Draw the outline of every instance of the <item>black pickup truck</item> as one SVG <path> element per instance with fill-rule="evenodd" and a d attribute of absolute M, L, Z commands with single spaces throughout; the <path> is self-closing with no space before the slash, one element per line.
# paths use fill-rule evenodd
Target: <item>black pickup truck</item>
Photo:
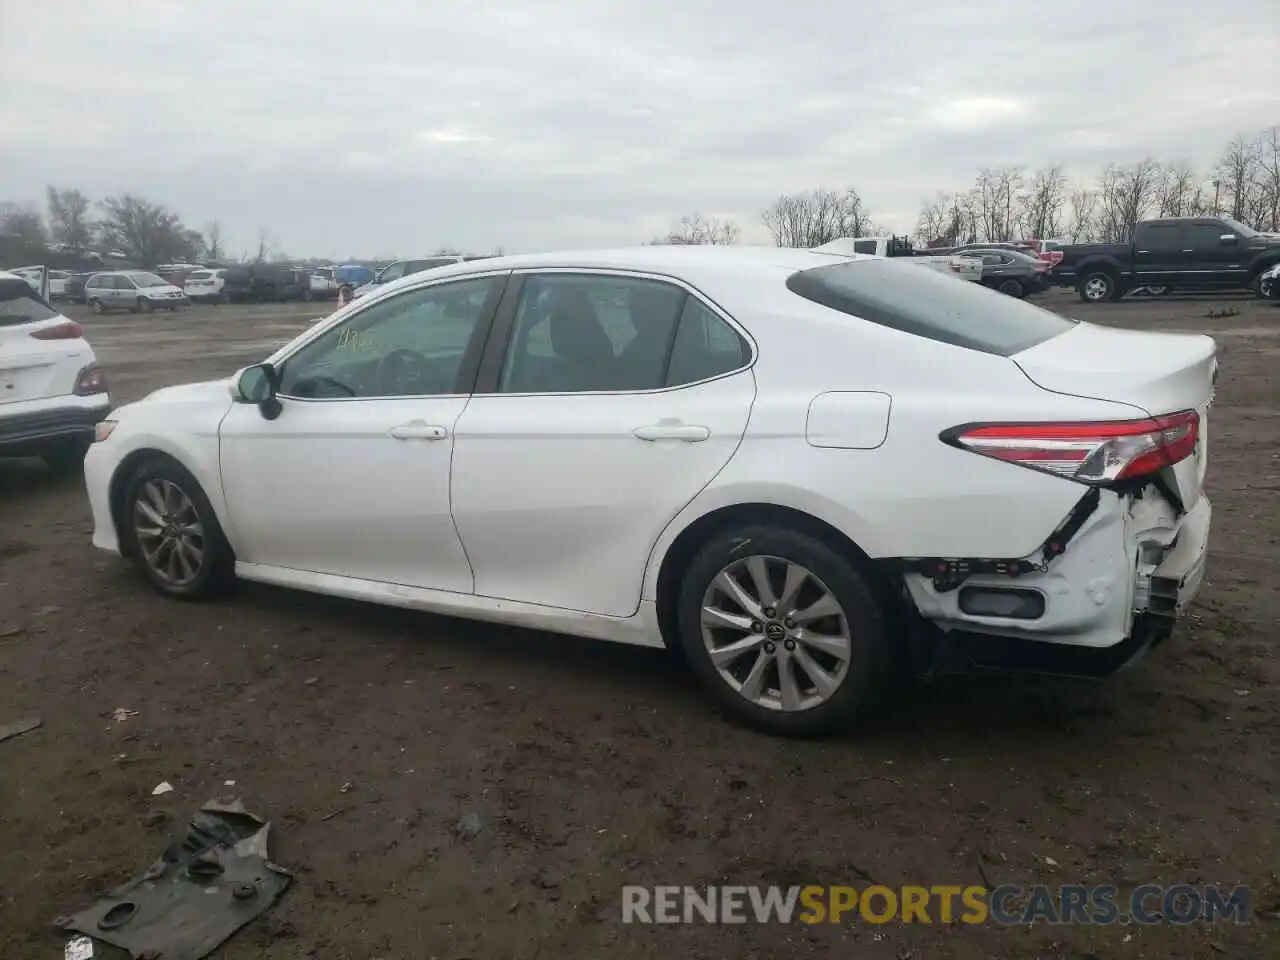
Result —
<path fill-rule="evenodd" d="M 1064 256 L 1051 272 L 1052 283 L 1075 288 L 1084 302 L 1116 301 L 1131 291 L 1142 287 L 1153 293 L 1163 293 L 1173 289 L 1186 290 L 1244 289 L 1253 287 L 1262 272 L 1280 261 L 1280 235 L 1262 234 L 1229 218 L 1183 217 L 1140 221 L 1136 226 L 1132 243 L 1067 245 L 1062 248 Z"/>

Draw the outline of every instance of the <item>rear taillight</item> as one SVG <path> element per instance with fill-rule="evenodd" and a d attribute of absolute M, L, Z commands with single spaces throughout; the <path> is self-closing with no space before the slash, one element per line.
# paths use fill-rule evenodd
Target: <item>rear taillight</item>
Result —
<path fill-rule="evenodd" d="M 1048 251 L 1042 254 L 1042 258 L 1046 260 L 1051 266 L 1055 266 L 1060 263 L 1061 263 L 1065 255 L 1063 251 L 1054 250 L 1056 251 Z"/>
<path fill-rule="evenodd" d="M 44 340 L 75 339 L 83 336 L 83 329 L 77 322 L 67 321 L 56 325 L 33 331 L 30 336 L 37 339 Z"/>
<path fill-rule="evenodd" d="M 78 396 L 85 396 L 107 392 L 107 385 L 105 374 L 99 366 L 94 363 L 81 369 L 77 377 L 76 383 L 73 389 L 73 393 Z"/>
<path fill-rule="evenodd" d="M 1062 423 L 1017 423 L 970 425 L 944 432 L 940 439 L 958 448 L 1085 483 L 1106 483 L 1155 473 L 1192 455 L 1197 445 L 1200 419 L 1196 411 L 1186 411 L 1170 415 L 1129 421 Z"/>

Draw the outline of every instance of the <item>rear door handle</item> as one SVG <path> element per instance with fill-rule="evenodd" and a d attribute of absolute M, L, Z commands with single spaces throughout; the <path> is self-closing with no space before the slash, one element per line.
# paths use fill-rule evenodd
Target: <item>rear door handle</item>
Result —
<path fill-rule="evenodd" d="M 639 439 L 647 441 L 672 440 L 687 442 L 699 442 L 708 439 L 711 433 L 709 427 L 694 425 L 686 425 L 678 421 L 661 421 L 657 423 L 637 428 L 633 431 L 633 435 Z"/>
<path fill-rule="evenodd" d="M 445 427 L 437 425 L 429 425 L 422 421 L 412 421 L 405 424 L 394 426 L 388 432 L 391 437 L 400 440 L 418 439 L 423 440 L 437 440 L 447 438 L 448 432 Z"/>

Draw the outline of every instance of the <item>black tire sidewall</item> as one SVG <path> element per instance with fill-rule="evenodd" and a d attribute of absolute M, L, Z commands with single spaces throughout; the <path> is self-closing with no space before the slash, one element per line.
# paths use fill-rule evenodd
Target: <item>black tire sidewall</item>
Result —
<path fill-rule="evenodd" d="M 140 465 L 127 482 L 124 495 L 121 536 L 127 538 L 130 554 L 148 581 L 160 594 L 179 599 L 202 599 L 219 595 L 231 584 L 234 571 L 234 557 L 210 502 L 194 476 L 177 462 L 167 458 L 155 458 Z M 151 479 L 166 479 L 177 485 L 193 502 L 205 532 L 204 541 L 205 563 L 195 580 L 189 584 L 175 588 L 157 577 L 143 559 L 133 524 L 134 505 L 141 487 Z"/>
<path fill-rule="evenodd" d="M 1020 281 L 1013 279 L 1007 279 L 999 284 L 998 291 L 1003 294 L 1017 298 L 1021 298 L 1023 294 L 1023 286 Z"/>
<path fill-rule="evenodd" d="M 706 542 L 685 571 L 678 606 L 679 644 L 692 672 L 719 708 L 745 724 L 768 733 L 789 736 L 815 736 L 840 732 L 886 688 L 890 673 L 888 642 L 883 614 L 869 586 L 853 565 L 826 544 L 803 533 L 772 526 L 753 526 L 727 531 Z M 725 683 L 711 661 L 701 636 L 701 603 L 710 581 L 732 562 L 749 555 L 767 555 L 802 564 L 830 590 L 844 609 L 854 646 L 853 656 L 839 690 L 822 705 L 802 712 L 788 713 L 761 707 L 747 701 Z"/>
<path fill-rule="evenodd" d="M 138 297 L 136 306 L 139 311 L 146 313 L 150 313 L 155 308 L 149 299 L 144 297 Z"/>

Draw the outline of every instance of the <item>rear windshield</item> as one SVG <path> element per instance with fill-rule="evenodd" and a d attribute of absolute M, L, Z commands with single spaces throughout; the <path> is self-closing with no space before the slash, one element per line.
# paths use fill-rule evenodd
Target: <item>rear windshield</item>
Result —
<path fill-rule="evenodd" d="M 922 266 L 886 259 L 868 259 L 813 268 L 791 275 L 786 282 L 788 289 L 805 299 L 873 323 L 937 341 L 1000 356 L 1010 356 L 1052 338 L 1072 328 L 1075 322 L 1019 299 L 994 292 L 977 283 L 951 277 Z"/>
<path fill-rule="evenodd" d="M 0 327 L 13 326 L 26 323 L 47 320 L 61 315 L 40 298 L 26 281 L 17 279 L 0 278 Z"/>
<path fill-rule="evenodd" d="M 201 280 L 210 278 L 214 275 L 209 271 L 193 271 L 188 276 L 188 280 Z"/>

